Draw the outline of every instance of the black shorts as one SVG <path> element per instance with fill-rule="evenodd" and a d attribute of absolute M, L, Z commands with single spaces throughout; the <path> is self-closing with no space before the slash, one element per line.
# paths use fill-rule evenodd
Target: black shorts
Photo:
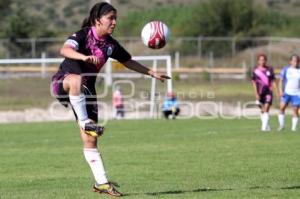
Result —
<path fill-rule="evenodd" d="M 63 89 L 63 79 L 71 73 L 62 74 L 64 73 L 57 72 L 52 78 L 51 88 L 52 94 L 60 103 L 66 107 L 70 106 L 70 101 L 68 93 Z M 83 85 L 83 92 L 86 98 L 86 111 L 87 109 L 88 118 L 96 122 L 98 122 L 98 109 L 96 93 L 91 91 L 88 87 Z M 73 108 L 72 107 L 76 120 L 78 118 Z"/>
<path fill-rule="evenodd" d="M 272 105 L 273 98 L 273 94 L 270 90 L 269 92 L 263 92 L 263 93 L 259 95 L 260 99 L 261 100 L 259 100 L 261 104 L 268 104 Z"/>

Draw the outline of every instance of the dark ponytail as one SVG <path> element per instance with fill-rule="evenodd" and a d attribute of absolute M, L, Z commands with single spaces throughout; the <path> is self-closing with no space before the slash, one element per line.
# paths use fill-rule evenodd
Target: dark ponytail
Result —
<path fill-rule="evenodd" d="M 82 23 L 82 28 L 87 27 L 91 27 L 89 26 L 95 25 L 95 21 L 96 19 L 100 19 L 103 15 L 107 15 L 106 14 L 112 11 L 117 12 L 117 10 L 110 4 L 105 2 L 101 2 L 94 5 L 90 11 L 90 13 L 89 17 L 85 18 Z"/>
<path fill-rule="evenodd" d="M 81 26 L 82 28 L 91 26 L 90 22 L 89 17 L 88 17 L 84 19 Z"/>

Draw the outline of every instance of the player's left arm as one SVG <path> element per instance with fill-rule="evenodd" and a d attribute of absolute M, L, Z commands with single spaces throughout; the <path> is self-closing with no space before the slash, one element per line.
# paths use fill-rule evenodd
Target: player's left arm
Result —
<path fill-rule="evenodd" d="M 111 57 L 117 60 L 121 63 L 126 67 L 131 70 L 135 71 L 142 74 L 149 75 L 154 78 L 158 79 L 163 82 L 166 80 L 164 79 L 171 79 L 170 77 L 164 74 L 160 74 L 144 66 L 138 62 L 132 59 L 130 54 L 115 40 L 112 40 L 113 44 L 114 42 L 114 47 L 115 47 L 112 53 Z"/>
<path fill-rule="evenodd" d="M 129 69 L 137 72 L 142 74 L 149 75 L 154 78 L 158 79 L 163 82 L 167 79 L 171 79 L 170 77 L 164 74 L 161 74 L 154 71 L 144 66 L 138 62 L 134 60 L 131 59 L 123 63 L 123 65 Z"/>

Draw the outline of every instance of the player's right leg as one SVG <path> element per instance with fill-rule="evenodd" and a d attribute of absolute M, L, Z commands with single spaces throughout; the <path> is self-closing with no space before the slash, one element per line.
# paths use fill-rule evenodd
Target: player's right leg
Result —
<path fill-rule="evenodd" d="M 279 131 L 283 130 L 285 125 L 285 110 L 287 106 L 287 105 L 286 103 L 282 101 L 280 104 L 280 111 L 278 115 L 278 121 L 279 125 L 278 130 Z"/>
<path fill-rule="evenodd" d="M 163 113 L 163 114 L 165 118 L 165 119 L 169 119 L 169 115 L 173 114 L 172 113 L 172 112 L 168 110 L 164 110 Z"/>
<path fill-rule="evenodd" d="M 262 125 L 261 127 L 261 131 L 270 131 L 271 129 L 269 125 L 269 111 L 272 104 L 273 98 L 272 92 L 268 92 L 261 95 L 260 96 L 260 101 L 262 105 L 261 108 L 262 115 L 261 116 Z"/>
<path fill-rule="evenodd" d="M 296 96 L 292 96 L 292 100 L 293 112 L 292 125 L 292 129 L 290 130 L 295 131 L 297 130 L 298 122 L 299 115 L 298 111 L 299 113 L 300 101 L 300 97 Z"/>
<path fill-rule="evenodd" d="M 62 82 L 64 91 L 69 94 L 69 100 L 76 115 L 80 128 L 84 130 L 85 132 L 86 133 L 91 135 L 95 137 L 102 135 L 104 128 L 100 126 L 99 126 L 93 122 L 91 120 L 88 116 L 87 109 L 86 97 L 85 96 L 82 92 L 82 79 L 81 75 L 77 74 L 70 74 L 66 76 L 65 77 Z"/>
<path fill-rule="evenodd" d="M 271 130 L 269 124 L 269 110 L 271 106 L 271 104 L 269 103 L 265 103 L 262 107 L 262 124 L 261 131 L 269 131 Z"/>
<path fill-rule="evenodd" d="M 292 125 L 292 129 L 290 130 L 295 131 L 297 130 L 298 122 L 299 115 L 298 110 L 299 112 L 299 106 L 293 106 L 293 112 Z"/>

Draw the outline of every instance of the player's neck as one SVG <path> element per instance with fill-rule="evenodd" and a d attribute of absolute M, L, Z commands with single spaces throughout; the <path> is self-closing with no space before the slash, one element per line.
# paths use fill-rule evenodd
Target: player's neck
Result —
<path fill-rule="evenodd" d="M 99 38 L 107 36 L 108 34 L 104 31 L 99 28 L 96 27 L 96 32 Z"/>
<path fill-rule="evenodd" d="M 268 67 L 265 65 L 259 65 L 256 67 L 261 68 L 263 68 L 264 69 Z"/>
<path fill-rule="evenodd" d="M 106 31 L 105 31 L 100 28 L 96 26 L 94 26 L 94 34 L 96 34 L 98 38 L 102 38 L 106 36 L 107 35 Z"/>

